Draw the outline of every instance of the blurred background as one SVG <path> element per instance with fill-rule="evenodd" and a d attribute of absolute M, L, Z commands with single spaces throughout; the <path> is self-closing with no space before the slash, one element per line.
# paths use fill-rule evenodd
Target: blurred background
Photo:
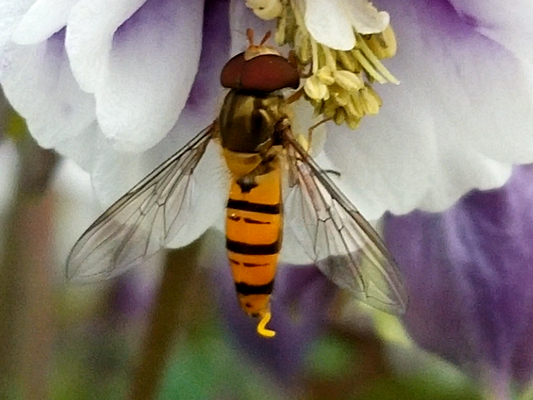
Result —
<path fill-rule="evenodd" d="M 0 156 L 0 376 L 0 399 L 127 399 L 248 400 L 271 399 L 338 400 L 438 399 L 463 400 L 480 398 L 473 381 L 447 362 L 416 347 L 411 341 L 396 318 L 365 307 L 334 287 L 313 267 L 282 267 L 276 282 L 271 327 L 278 332 L 274 339 L 261 339 L 255 332 L 256 322 L 246 317 L 238 307 L 220 233 L 212 232 L 186 248 L 155 257 L 150 264 L 110 281 L 84 286 L 69 285 L 65 280 L 65 262 L 71 246 L 102 210 L 94 199 L 88 175 L 73 164 L 63 160 L 51 151 L 40 149 L 26 132 L 23 122 L 4 104 L 1 111 Z"/>

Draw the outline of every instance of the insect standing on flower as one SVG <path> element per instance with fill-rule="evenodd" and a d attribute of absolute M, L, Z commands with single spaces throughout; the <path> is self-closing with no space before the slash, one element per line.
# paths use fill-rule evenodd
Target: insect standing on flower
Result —
<path fill-rule="evenodd" d="M 276 333 L 265 327 L 271 317 L 270 303 L 285 224 L 285 232 L 290 232 L 304 251 L 323 273 L 339 286 L 350 290 L 356 297 L 370 305 L 390 313 L 401 314 L 405 310 L 406 298 L 397 267 L 377 233 L 310 156 L 291 131 L 291 112 L 289 102 L 281 93 L 282 89 L 299 87 L 300 75 L 296 68 L 276 50 L 264 45 L 268 34 L 259 45 L 254 45 L 252 31 L 248 30 L 249 48 L 226 63 L 221 74 L 221 84 L 229 89 L 218 118 L 180 150 L 157 168 L 115 203 L 94 222 L 76 243 L 69 256 L 67 271 L 69 279 L 88 281 L 110 278 L 147 259 L 167 244 L 186 226 L 191 193 L 195 183 L 194 174 L 209 144 L 216 143 L 227 166 L 230 184 L 226 216 L 226 245 L 240 306 L 250 316 L 259 318 L 257 332 L 271 338 Z"/>

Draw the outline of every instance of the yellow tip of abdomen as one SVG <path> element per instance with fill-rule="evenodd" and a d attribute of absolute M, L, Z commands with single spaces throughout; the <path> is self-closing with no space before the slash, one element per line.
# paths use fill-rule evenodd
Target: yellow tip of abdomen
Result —
<path fill-rule="evenodd" d="M 257 330 L 258 334 L 266 338 L 271 338 L 275 336 L 276 332 L 272 330 L 266 328 L 267 323 L 271 320 L 271 315 L 270 311 L 267 311 L 263 316 L 257 326 Z"/>

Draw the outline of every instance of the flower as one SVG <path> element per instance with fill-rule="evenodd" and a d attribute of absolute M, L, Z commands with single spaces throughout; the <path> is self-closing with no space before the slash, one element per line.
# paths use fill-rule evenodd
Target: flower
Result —
<path fill-rule="evenodd" d="M 471 2 L 376 1 L 372 7 L 367 1 L 291 0 L 304 10 L 304 27 L 319 46 L 343 51 L 375 31 L 383 36 L 393 28 L 399 44 L 396 56 L 381 63 L 386 69 L 374 68 L 384 78 L 389 70 L 402 84 L 367 87 L 370 80 L 357 81 L 357 74 L 321 69 L 322 79 L 327 81 L 330 72 L 340 87 L 361 89 L 369 107 L 363 114 L 374 114 L 379 110 L 378 116 L 364 118 L 356 131 L 346 127 L 328 126 L 329 136 L 319 160 L 324 167 L 342 172 L 339 186 L 368 219 L 378 219 L 387 209 L 400 215 L 418 207 L 428 210 L 443 210 L 471 189 L 500 187 L 509 177 L 512 164 L 533 161 L 529 129 L 533 116 L 527 52 L 523 50 L 532 32 L 527 19 L 533 12 L 533 5 L 508 1 L 504 10 L 495 2 Z M 217 74 L 229 57 L 246 47 L 245 30 L 250 27 L 260 34 L 274 28 L 273 22 L 259 20 L 242 1 L 213 0 L 189 2 L 184 0 L 90 1 L 65 2 L 1 0 L 0 4 L 2 33 L 0 37 L 0 81 L 10 102 L 26 119 L 32 133 L 42 146 L 50 147 L 71 158 L 91 174 L 94 189 L 104 205 L 108 205 L 215 119 L 222 93 Z M 207 172 L 198 177 L 201 194 L 209 197 L 211 207 L 194 213 L 194 226 L 180 238 L 180 246 L 199 236 L 218 217 L 227 194 L 224 185 L 217 185 L 213 170 L 221 167 L 220 160 L 213 160 Z M 264 13 L 280 14 L 279 4 L 267 2 Z"/>
<path fill-rule="evenodd" d="M 400 215 L 418 207 L 430 211 L 444 210 L 472 188 L 488 189 L 501 186 L 510 176 L 512 164 L 531 162 L 530 123 L 533 113 L 530 91 L 531 55 L 526 46 L 531 36 L 531 28 L 526 22 L 533 12 L 533 7 L 523 2 L 507 2 L 504 8 L 496 2 L 427 2 L 414 0 L 405 2 L 382 0 L 373 2 L 377 10 L 386 10 L 398 41 L 397 55 L 385 62 L 387 68 L 402 84 L 374 87 L 383 103 L 378 116 L 365 118 L 355 132 L 345 127 L 328 127 L 328 137 L 324 150 L 331 163 L 326 167 L 342 172 L 341 188 L 368 219 L 377 219 L 387 210 Z M 305 28 L 311 35 L 310 40 L 338 49 L 348 49 L 347 38 L 334 32 L 357 30 L 359 26 L 352 12 L 353 1 L 294 0 L 290 3 L 304 9 Z M 338 17 L 333 24 L 324 24 L 335 9 L 343 9 L 344 17 Z"/>
<path fill-rule="evenodd" d="M 11 22 L 0 45 L 2 56 L 1 82 L 10 102 L 26 119 L 30 130 L 41 146 L 54 148 L 90 172 L 94 189 L 100 201 L 106 206 L 130 188 L 152 169 L 182 146 L 216 116 L 218 102 L 222 89 L 218 82 L 218 75 L 229 54 L 228 1 L 212 1 L 202 2 L 152 0 L 144 2 L 113 1 L 113 7 L 91 1 L 63 4 L 38 1 L 12 7 L 8 1 L 0 6 L 5 11 L 4 23 Z M 207 224 L 197 223 L 197 237 L 214 221 L 214 209 Z M 98 12 L 104 6 L 106 13 Z M 12 37 L 19 45 L 7 38 Z M 44 21 L 34 25 L 35 20 Z"/>
<path fill-rule="evenodd" d="M 510 385 L 516 382 L 522 389 L 533 379 L 533 338 L 531 331 L 533 324 L 533 272 L 532 263 L 533 257 L 531 216 L 533 212 L 533 165 L 517 167 L 509 181 L 502 189 L 488 191 L 473 191 L 448 210 L 441 214 L 416 211 L 404 216 L 395 217 L 390 215 L 385 219 L 384 230 L 387 245 L 403 269 L 406 286 L 410 293 L 410 305 L 403 319 L 404 324 L 413 339 L 422 347 L 452 362 L 476 377 L 495 398 L 510 398 Z"/>

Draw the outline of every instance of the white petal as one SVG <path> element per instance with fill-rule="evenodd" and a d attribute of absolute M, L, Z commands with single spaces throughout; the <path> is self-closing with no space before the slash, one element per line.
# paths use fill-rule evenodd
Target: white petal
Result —
<path fill-rule="evenodd" d="M 55 241 L 55 256 L 58 261 L 59 276 L 65 276 L 64 264 L 73 245 L 80 236 L 100 214 L 101 210 L 96 201 L 92 188 L 89 174 L 81 169 L 72 160 L 64 160 L 59 167 L 55 174 L 53 185 L 54 191 L 56 196 L 54 205 L 58 211 L 54 219 L 56 229 L 54 229 Z"/>
<path fill-rule="evenodd" d="M 4 59 L 8 61 L 2 72 L 2 83 L 6 96 L 17 111 L 26 118 L 30 130 L 40 145 L 47 148 L 54 147 L 59 143 L 76 136 L 95 121 L 93 97 L 81 91 L 71 73 L 63 45 L 61 34 L 57 34 L 48 40 L 39 44 L 26 46 L 14 45 Z"/>
<path fill-rule="evenodd" d="M 531 21 L 533 18 L 533 7 L 530 0 L 510 0 L 503 2 L 499 0 L 449 0 L 455 10 L 465 21 L 479 27 L 499 30 L 510 29 L 519 32 L 533 32 L 533 28 Z"/>
<path fill-rule="evenodd" d="M 222 156 L 220 147 L 213 142 L 208 147 L 205 154 L 194 175 L 196 178 L 196 189 L 193 194 L 193 198 L 191 202 L 194 205 L 188 214 L 188 223 L 172 242 L 169 246 L 176 248 L 186 245 L 196 239 L 210 227 L 223 215 L 227 201 L 229 187 L 228 182 L 229 175 L 226 171 L 225 163 Z"/>
<path fill-rule="evenodd" d="M 3 50 L 7 43 L 12 41 L 12 37 L 13 33 L 22 19 L 24 15 L 30 8 L 35 1 L 36 0 L 0 0 L 0 52 Z"/>
<path fill-rule="evenodd" d="M 453 0 L 451 2 L 455 9 L 459 17 L 463 19 L 467 24 L 474 26 L 477 31 L 512 51 L 516 57 L 522 60 L 527 64 L 526 71 L 529 75 L 533 75 L 533 54 L 531 47 L 531 43 L 533 31 L 533 25 L 530 23 L 533 18 L 533 4 L 528 0 L 512 0 L 503 3 L 497 0 Z M 533 77 L 529 78 L 533 83 Z"/>
<path fill-rule="evenodd" d="M 222 6 L 206 10 L 210 25 L 204 29 L 204 41 L 200 67 L 186 106 L 181 114 L 177 123 L 163 140 L 151 149 L 141 154 L 122 153 L 115 150 L 104 143 L 92 173 L 92 182 L 99 199 L 107 206 L 128 190 L 158 165 L 184 146 L 190 139 L 214 120 L 220 107 L 220 99 L 223 91 L 219 83 L 219 73 L 227 59 L 230 42 L 228 22 Z M 224 175 L 225 168 L 219 154 L 214 154 L 206 154 L 208 163 L 202 167 L 208 170 L 199 174 L 203 191 L 208 190 L 206 198 L 215 202 L 210 205 L 201 204 L 209 208 L 202 213 L 199 206 L 195 212 L 201 214 L 203 218 L 192 218 L 196 225 L 187 230 L 187 236 L 176 239 L 183 244 L 202 233 L 221 211 L 217 208 L 219 203 L 223 205 L 227 199 L 227 186 L 220 188 L 220 175 Z M 216 14 L 211 17 L 209 13 Z"/>
<path fill-rule="evenodd" d="M 204 41 L 200 67 L 186 105 L 177 122 L 164 139 L 155 146 L 141 155 L 128 153 L 124 155 L 119 151 L 109 146 L 107 142 L 98 144 L 104 153 L 99 153 L 99 159 L 92 176 L 97 195 L 102 202 L 107 205 L 129 189 L 158 165 L 180 149 L 200 131 L 213 122 L 220 110 L 220 101 L 224 92 L 219 82 L 219 75 L 222 68 L 228 59 L 228 51 L 230 44 L 229 27 L 224 8 L 214 6 L 206 12 L 206 19 L 210 21 L 204 31 Z M 122 158 L 129 158 L 132 172 L 131 178 L 123 179 L 123 166 L 113 167 L 114 159 L 123 164 Z"/>
<path fill-rule="evenodd" d="M 172 242 L 169 247 L 179 247 L 187 244 L 194 240 L 207 230 L 222 213 L 227 199 L 228 187 L 226 174 L 223 159 L 220 153 L 220 147 L 212 141 L 194 173 L 194 187 L 191 193 L 191 208 L 187 210 L 187 224 L 184 228 Z M 118 196 L 108 196 L 117 192 L 117 187 L 122 187 L 126 191 L 141 179 L 150 170 L 156 166 L 155 160 L 159 161 L 161 151 L 157 152 L 151 151 L 138 155 L 124 153 L 104 155 L 97 161 L 92 175 L 95 191 L 104 197 L 104 205 L 109 206 Z M 175 148 L 167 148 L 174 152 L 181 148 L 181 143 Z"/>
<path fill-rule="evenodd" d="M 68 16 L 71 9 L 79 0 L 37 0 L 24 16 L 13 34 L 13 40 L 19 44 L 36 44 L 45 40 L 61 29 L 66 26 Z"/>
<path fill-rule="evenodd" d="M 333 162 L 331 169 L 339 171 L 341 175 L 337 182 L 340 188 L 352 201 L 367 219 L 377 220 L 387 209 L 399 214 L 411 210 L 425 194 L 430 182 L 429 172 L 432 166 L 431 137 L 420 133 L 416 134 L 417 123 L 412 123 L 413 132 L 407 144 L 404 135 L 399 135 L 395 125 L 399 120 L 389 120 L 378 124 L 379 133 L 365 122 L 358 132 L 347 129 L 331 129 L 325 147 L 326 153 Z"/>
<path fill-rule="evenodd" d="M 343 6 L 343 0 L 306 0 L 305 25 L 314 39 L 323 44 L 334 49 L 343 50 L 351 50 L 355 45 L 355 37 L 352 24 L 349 16 Z"/>
<path fill-rule="evenodd" d="M 342 4 L 343 10 L 350 19 L 352 25 L 359 34 L 369 34 L 382 32 L 389 24 L 390 20 L 388 12 L 383 11 L 379 11 L 367 0 L 342 0 Z"/>
<path fill-rule="evenodd" d="M 95 120 L 93 123 L 89 125 L 77 135 L 56 144 L 55 149 L 58 153 L 72 160 L 85 171 L 88 172 L 93 170 L 95 160 L 98 156 L 97 146 L 98 138 L 101 132 Z"/>
<path fill-rule="evenodd" d="M 425 7 L 420 3 L 416 7 L 410 3 L 382 2 L 390 13 L 397 35 L 401 40 L 397 56 L 385 64 L 403 82 L 398 87 L 387 85 L 376 88 L 385 102 L 382 110 L 376 117 L 366 118 L 356 132 L 341 128 L 341 134 L 331 133 L 326 144 L 327 153 L 342 174 L 342 182 L 347 193 L 368 218 L 375 219 L 387 210 L 401 214 L 418 207 L 434 211 L 447 207 L 472 188 L 486 189 L 500 186 L 510 174 L 510 164 L 533 162 L 533 148 L 531 144 L 531 123 L 533 115 L 529 81 L 517 59 L 506 49 L 476 32 L 474 27 L 465 25 L 442 5 L 434 3 Z"/>
<path fill-rule="evenodd" d="M 184 106 L 198 67 L 201 43 L 202 17 L 203 2 L 187 2 L 183 1 L 148 2 L 122 26 L 113 35 L 112 47 L 109 21 L 97 23 L 95 29 L 93 20 L 87 21 L 85 13 L 70 16 L 67 37 L 67 46 L 76 77 L 95 93 L 97 118 L 104 134 L 116 149 L 127 151 L 143 151 L 159 142 L 173 126 Z M 95 76 L 89 71 L 93 63 L 92 56 L 97 58 L 96 67 L 101 76 Z M 109 32 L 105 42 L 98 38 L 102 29 Z M 86 53 L 83 46 L 89 37 L 90 52 Z M 88 81 L 94 85 L 86 85 Z"/>
<path fill-rule="evenodd" d="M 340 50 L 351 50 L 355 45 L 355 36 L 353 31 L 363 34 L 368 34 L 381 32 L 389 25 L 389 15 L 385 12 L 380 12 L 367 0 L 306 0 L 305 24 L 313 38 L 319 42 L 332 48 Z"/>
<path fill-rule="evenodd" d="M 501 163 L 477 153 L 466 151 L 463 154 L 458 148 L 453 152 L 442 155 L 440 167 L 436 168 L 433 177 L 435 183 L 427 193 L 426 197 L 420 200 L 416 207 L 431 212 L 439 212 L 445 210 L 450 207 L 461 197 L 473 189 L 486 190 L 500 187 L 505 184 L 510 177 L 512 172 L 512 165 Z M 403 214 L 402 209 L 396 214 Z M 468 162 L 465 162 L 465 158 L 468 158 Z"/>
<path fill-rule="evenodd" d="M 160 164 L 180 149 L 199 132 L 211 123 L 216 115 L 217 96 L 221 91 L 219 86 L 211 85 L 213 78 L 213 73 L 210 80 L 198 80 L 197 85 L 204 83 L 205 87 L 199 88 L 200 96 L 189 103 L 176 124 L 162 141 L 152 148 L 142 153 L 131 153 L 117 151 L 101 139 L 99 145 L 98 155 L 91 175 L 95 191 L 98 198 L 104 206 L 108 206 L 137 183 Z"/>
<path fill-rule="evenodd" d="M 72 65 L 73 72 L 83 90 L 92 93 L 96 90 L 97 86 L 105 77 L 109 62 L 110 52 L 112 48 L 114 34 L 119 27 L 138 10 L 145 0 L 119 0 L 111 2 L 104 0 L 80 0 L 70 13 L 65 45 Z"/>

